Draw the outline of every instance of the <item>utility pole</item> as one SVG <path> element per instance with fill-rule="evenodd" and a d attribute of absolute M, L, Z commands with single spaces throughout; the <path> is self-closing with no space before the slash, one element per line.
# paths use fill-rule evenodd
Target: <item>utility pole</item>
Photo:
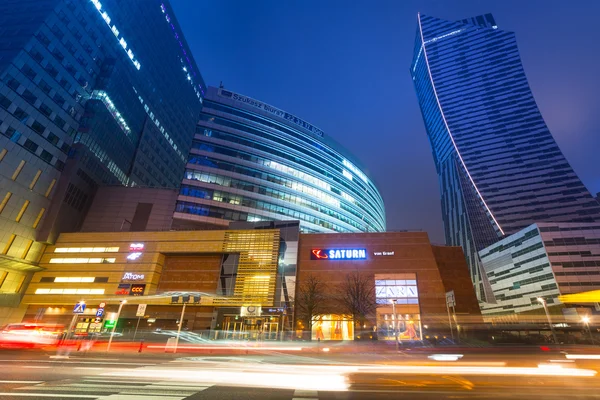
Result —
<path fill-rule="evenodd" d="M 107 353 L 110 349 L 111 345 L 116 327 L 117 326 L 120 314 L 124 305 L 127 301 L 126 300 L 122 300 L 120 303 L 117 314 L 115 323 L 112 329 L 111 334 L 107 347 Z"/>

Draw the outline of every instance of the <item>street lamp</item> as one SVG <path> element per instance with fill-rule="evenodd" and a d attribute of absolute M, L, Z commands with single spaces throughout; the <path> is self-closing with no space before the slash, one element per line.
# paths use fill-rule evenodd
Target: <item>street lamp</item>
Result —
<path fill-rule="evenodd" d="M 394 330 L 395 342 L 396 349 L 398 352 L 399 348 L 398 334 L 397 327 L 397 322 L 395 306 L 397 301 L 396 299 L 392 299 L 391 302 L 392 302 L 393 316 L 393 328 Z"/>
<path fill-rule="evenodd" d="M 128 300 L 122 300 L 120 303 L 117 314 L 115 323 L 112 329 L 110 337 L 108 342 L 107 349 L 107 353 L 110 349 L 111 345 L 116 327 L 118 323 L 119 318 L 122 308 L 127 301 Z"/>
<path fill-rule="evenodd" d="M 548 311 L 546 302 L 543 298 L 539 297 L 536 300 L 542 304 L 552 333 L 553 339 L 555 344 L 558 344 L 558 342 L 555 334 L 550 315 Z"/>
<path fill-rule="evenodd" d="M 592 345 L 594 344 L 594 341 L 589 324 L 590 323 L 590 319 L 588 316 L 584 316 L 583 318 L 582 316 L 582 321 L 586 326 L 590 335 L 590 337 Z"/>

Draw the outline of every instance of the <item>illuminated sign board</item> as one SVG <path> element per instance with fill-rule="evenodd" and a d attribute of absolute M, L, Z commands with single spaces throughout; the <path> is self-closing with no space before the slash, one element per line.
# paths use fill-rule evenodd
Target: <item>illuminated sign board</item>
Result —
<path fill-rule="evenodd" d="M 143 252 L 133 252 L 135 253 L 131 253 L 126 257 L 127 259 L 128 260 L 132 261 L 136 260 L 141 257 L 142 253 Z"/>
<path fill-rule="evenodd" d="M 144 245 L 143 243 L 131 243 L 128 250 L 138 252 L 143 251 L 145 246 Z"/>
<path fill-rule="evenodd" d="M 240 102 L 265 111 L 288 121 L 307 130 L 316 136 L 323 137 L 324 135 L 323 131 L 318 128 L 295 116 L 267 104 L 245 96 L 236 93 L 221 89 L 220 88 L 218 94 L 223 97 L 229 98 L 235 101 Z"/>
<path fill-rule="evenodd" d="M 125 272 L 122 278 L 122 280 L 143 280 L 145 279 L 145 275 L 143 274 L 138 274 L 130 272 Z"/>
<path fill-rule="evenodd" d="M 381 252 L 374 252 L 373 254 L 376 256 L 391 256 L 395 255 L 395 252 L 393 251 L 385 251 Z"/>
<path fill-rule="evenodd" d="M 146 284 L 132 284 L 131 286 L 129 295 L 132 296 L 141 296 L 143 295 L 145 290 Z"/>
<path fill-rule="evenodd" d="M 311 249 L 311 260 L 364 260 L 367 258 L 366 254 L 366 249 L 363 248 L 359 249 Z"/>
<path fill-rule="evenodd" d="M 120 284 L 118 285 L 118 289 L 115 293 L 115 294 L 120 295 L 128 295 L 130 294 L 131 284 Z"/>
<path fill-rule="evenodd" d="M 142 252 L 145 248 L 145 245 L 142 243 L 131 243 L 129 247 L 129 249 L 130 253 L 128 254 L 126 258 L 130 261 L 134 261 L 138 259 L 142 256 Z"/>

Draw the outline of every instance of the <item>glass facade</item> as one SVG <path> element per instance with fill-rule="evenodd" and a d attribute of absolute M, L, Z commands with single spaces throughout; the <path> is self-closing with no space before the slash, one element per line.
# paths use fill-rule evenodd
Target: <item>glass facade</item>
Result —
<path fill-rule="evenodd" d="M 507 320 L 505 317 L 543 308 L 537 300 L 538 296 L 544 299 L 549 306 L 560 305 L 558 296 L 590 291 L 600 290 L 600 223 L 536 223 L 480 251 L 479 253 L 494 296 L 494 303 L 482 306 L 482 314 L 489 319 Z"/>
<path fill-rule="evenodd" d="M 385 231 L 385 215 L 383 201 L 374 183 L 357 164 L 340 146 L 327 137 L 316 127 L 288 113 L 261 102 L 221 88 L 209 87 L 190 152 L 175 215 L 175 219 L 226 226 L 230 220 L 246 221 L 299 220 L 303 232 L 374 232 Z"/>
<path fill-rule="evenodd" d="M 419 14 L 413 61 L 410 68 L 439 177 L 446 240 L 447 244 L 463 246 L 479 299 L 484 300 L 491 289 L 485 278 L 477 252 L 502 238 L 538 221 L 590 222 L 600 219 L 600 207 L 579 179 L 561 152 L 546 125 L 530 90 L 519 55 L 514 33 L 499 29 L 492 15 L 485 15 L 454 22 Z"/>
<path fill-rule="evenodd" d="M 123 2 L 115 0 L 55 0 L 25 1 L 7 0 L 0 3 L 0 159 L 0 178 L 3 183 L 0 192 L 0 246 L 2 265 L 8 267 L 8 277 L 4 282 L 19 281 L 23 271 L 33 272 L 46 242 L 52 242 L 61 231 L 76 230 L 99 185 L 119 185 L 176 188 L 180 185 L 205 90 L 205 85 L 168 2 L 158 0 Z M 12 289 L 22 286 L 3 283 L 0 292 L 18 294 Z"/>

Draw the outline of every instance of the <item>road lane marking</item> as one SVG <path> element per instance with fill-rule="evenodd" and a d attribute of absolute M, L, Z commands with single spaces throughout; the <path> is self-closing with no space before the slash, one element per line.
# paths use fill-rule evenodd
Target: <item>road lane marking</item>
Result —
<path fill-rule="evenodd" d="M 25 397 L 35 397 L 40 398 L 38 397 L 71 398 L 85 398 L 96 399 L 99 397 L 96 395 L 92 395 L 70 394 L 57 394 L 35 393 L 29 393 L 7 392 L 0 392 L 0 397 L 6 396 L 7 397 L 14 397 L 18 396 Z"/>
<path fill-rule="evenodd" d="M 138 363 L 116 362 L 106 362 L 84 361 L 73 361 L 51 360 L 14 360 L 0 360 L 0 363 L 3 362 L 38 363 L 45 363 L 76 364 L 87 364 L 110 365 L 123 365 L 144 366 L 153 366 L 158 364 L 156 363 Z"/>
<path fill-rule="evenodd" d="M 138 400 L 140 399 L 139 395 L 135 394 L 116 394 L 114 395 L 110 395 L 98 397 L 97 396 L 97 400 Z M 180 400 L 184 399 L 190 396 L 158 396 L 146 395 L 142 398 L 145 400 Z"/>

